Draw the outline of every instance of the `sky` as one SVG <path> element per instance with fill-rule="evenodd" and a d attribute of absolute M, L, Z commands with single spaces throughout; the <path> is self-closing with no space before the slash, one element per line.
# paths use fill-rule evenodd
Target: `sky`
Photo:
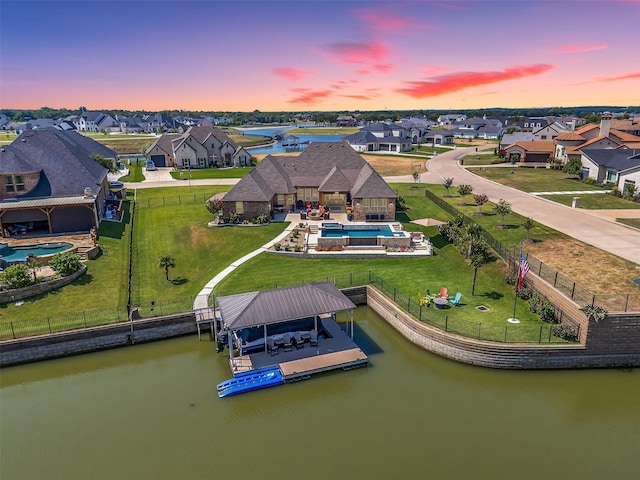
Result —
<path fill-rule="evenodd" d="M 415 1 L 333 0 L 202 0 L 196 1 L 0 0 L 0 109 L 72 108 L 141 110 L 254 111 L 339 111 L 561 107 L 588 105 L 640 106 L 640 0 L 419 0 Z"/>

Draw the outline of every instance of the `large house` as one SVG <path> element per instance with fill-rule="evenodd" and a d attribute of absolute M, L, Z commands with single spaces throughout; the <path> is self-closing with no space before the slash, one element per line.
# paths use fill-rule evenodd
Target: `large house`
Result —
<path fill-rule="evenodd" d="M 473 117 L 457 122 L 453 122 L 451 131 L 456 138 L 475 139 L 479 138 L 484 139 L 498 139 L 503 131 L 503 124 L 499 119 L 493 118 L 485 118 Z"/>
<path fill-rule="evenodd" d="M 375 123 L 364 127 L 358 132 L 343 138 L 350 144 L 354 150 L 361 152 L 381 151 L 394 152 L 406 152 L 412 150 L 412 140 L 410 131 L 397 124 Z"/>
<path fill-rule="evenodd" d="M 354 221 L 365 221 L 369 219 L 390 220 L 395 219 L 396 194 L 382 178 L 345 140 L 341 142 L 313 142 L 298 156 L 267 156 L 251 171 L 240 180 L 223 198 L 223 215 L 226 219 L 233 214 L 238 215 L 240 221 L 247 220 L 262 215 L 268 215 L 274 210 L 283 209 L 290 212 L 304 209 L 308 206 L 315 208 L 322 206 L 329 207 L 330 212 L 346 212 L 348 208 L 352 209 Z"/>
<path fill-rule="evenodd" d="M 106 211 L 110 195 L 107 175 L 109 170 L 93 159 L 96 155 L 115 161 L 117 154 L 112 150 L 91 139 L 73 131 L 64 131 L 51 128 L 24 131 L 12 144 L 0 148 L 0 231 L 3 237 L 26 233 L 52 234 L 85 231 L 98 226 Z"/>
<path fill-rule="evenodd" d="M 583 151 L 590 149 L 600 149 L 609 148 L 613 149 L 622 148 L 640 149 L 640 137 L 621 131 L 611 128 L 612 117 L 608 114 L 604 114 L 601 119 L 600 125 L 590 124 L 583 127 L 573 132 L 567 132 L 559 134 L 555 139 L 555 158 L 556 162 L 565 163 L 572 158 L 580 158 Z"/>
<path fill-rule="evenodd" d="M 640 150 L 622 149 L 588 149 L 582 152 L 581 160 L 582 164 L 582 178 L 590 177 L 596 180 L 600 183 L 610 184 L 614 184 L 623 192 L 627 193 L 634 190 L 640 186 Z"/>
<path fill-rule="evenodd" d="M 553 154 L 554 144 L 550 141 L 520 141 L 505 147 L 505 155 L 509 162 L 514 163 L 523 163 L 530 162 L 545 163 L 550 161 Z"/>
<path fill-rule="evenodd" d="M 145 151 L 146 156 L 159 167 L 193 168 L 204 168 L 209 166 L 228 167 L 251 166 L 251 156 L 244 147 L 239 146 L 222 130 L 209 126 L 190 126 L 183 134 L 164 134 Z"/>

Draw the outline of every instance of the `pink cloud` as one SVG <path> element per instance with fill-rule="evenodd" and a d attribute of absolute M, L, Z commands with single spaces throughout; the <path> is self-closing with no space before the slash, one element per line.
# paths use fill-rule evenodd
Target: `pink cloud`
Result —
<path fill-rule="evenodd" d="M 308 89 L 302 88 L 290 90 L 298 96 L 288 100 L 288 103 L 312 104 L 317 102 L 332 95 L 331 90 L 327 90 L 315 91 Z"/>
<path fill-rule="evenodd" d="M 355 99 L 360 100 L 370 100 L 374 98 L 375 97 L 371 97 L 364 95 L 360 95 L 355 94 L 351 95 L 342 95 L 342 97 L 347 98 Z"/>
<path fill-rule="evenodd" d="M 355 10 L 355 16 L 366 23 L 372 29 L 378 31 L 386 31 L 400 33 L 405 33 L 411 29 L 420 29 L 433 28 L 428 24 L 415 21 L 411 19 L 398 16 L 388 11 L 366 10 Z"/>
<path fill-rule="evenodd" d="M 606 82 L 611 82 L 624 80 L 635 79 L 640 79 L 640 72 L 632 72 L 630 73 L 616 76 L 606 77 L 599 77 L 593 80 L 577 83 L 574 85 L 580 85 L 593 83 Z"/>
<path fill-rule="evenodd" d="M 554 68 L 554 65 L 542 64 L 537 65 L 521 66 L 506 69 L 502 71 L 472 72 L 461 72 L 435 77 L 430 81 L 420 81 L 406 82 L 408 87 L 395 90 L 397 93 L 401 93 L 414 98 L 422 98 L 438 96 L 466 89 L 489 84 L 542 74 Z"/>
<path fill-rule="evenodd" d="M 422 66 L 422 74 L 426 76 L 429 76 L 441 74 L 447 71 L 452 70 L 450 69 L 452 68 L 439 65 L 431 64 L 427 64 Z"/>
<path fill-rule="evenodd" d="M 372 69 L 379 73 L 387 73 L 393 71 L 395 67 L 391 64 L 377 64 L 372 66 Z"/>
<path fill-rule="evenodd" d="M 297 69 L 293 67 L 277 67 L 272 70 L 272 74 L 276 76 L 284 78 L 291 81 L 296 81 L 301 80 L 316 72 L 314 72 Z"/>
<path fill-rule="evenodd" d="M 337 42 L 321 47 L 321 50 L 333 60 L 342 63 L 347 63 L 368 64 L 382 62 L 387 58 L 388 54 L 387 48 L 383 43 L 379 42 L 357 43 L 359 42 Z"/>
<path fill-rule="evenodd" d="M 599 50 L 606 49 L 608 45 L 598 44 L 569 44 L 558 47 L 555 51 L 555 53 L 562 54 L 571 54 L 580 53 Z"/>

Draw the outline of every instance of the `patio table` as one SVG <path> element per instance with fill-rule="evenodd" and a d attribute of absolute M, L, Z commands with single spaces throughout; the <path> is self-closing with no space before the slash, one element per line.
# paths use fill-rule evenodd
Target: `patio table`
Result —
<path fill-rule="evenodd" d="M 433 302 L 436 306 L 436 307 L 441 309 L 448 304 L 448 300 L 447 298 L 439 297 L 434 299 L 433 298 Z"/>

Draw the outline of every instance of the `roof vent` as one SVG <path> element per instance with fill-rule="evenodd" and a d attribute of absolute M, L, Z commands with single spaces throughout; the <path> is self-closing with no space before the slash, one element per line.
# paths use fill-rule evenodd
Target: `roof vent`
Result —
<path fill-rule="evenodd" d="M 93 197 L 93 192 L 91 188 L 92 187 L 85 187 L 84 190 L 84 196 L 87 197 Z"/>

